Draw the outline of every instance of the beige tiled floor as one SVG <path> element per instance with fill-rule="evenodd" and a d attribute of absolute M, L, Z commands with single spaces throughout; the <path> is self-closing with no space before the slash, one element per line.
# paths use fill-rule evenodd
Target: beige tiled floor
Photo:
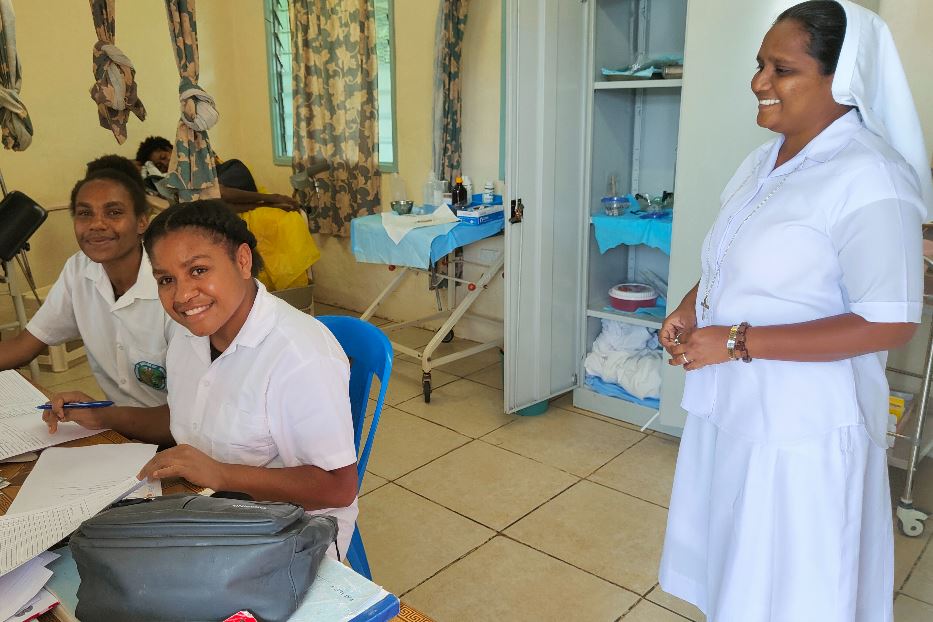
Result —
<path fill-rule="evenodd" d="M 439 622 L 495 619 L 541 621 L 701 622 L 705 619 L 695 608 L 659 590 L 656 577 L 676 452 L 676 441 L 658 434 L 645 434 L 622 422 L 574 408 L 568 396 L 554 401 L 548 413 L 533 419 L 504 415 L 499 352 L 491 351 L 435 371 L 432 404 L 422 402 L 419 364 L 398 358 L 360 500 L 360 527 L 375 580 Z M 933 621 L 933 519 L 924 535 L 916 539 L 895 535 L 896 578 L 895 622 Z M 58 388 L 80 387 L 91 393 L 95 386 L 85 363 L 62 374 L 42 374 L 41 383 Z M 922 462 L 914 495 L 918 506 L 933 509 L 933 459 Z M 411 328 L 398 337 L 413 346 L 423 345 L 431 335 Z M 892 489 L 898 494 L 903 487 L 903 473 L 892 469 Z M 343 312 L 318 304 L 318 314 Z M 448 351 L 470 345 L 456 340 Z"/>

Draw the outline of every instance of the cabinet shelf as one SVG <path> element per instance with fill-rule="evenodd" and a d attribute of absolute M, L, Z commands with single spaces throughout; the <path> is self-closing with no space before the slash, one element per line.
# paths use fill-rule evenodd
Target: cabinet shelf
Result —
<path fill-rule="evenodd" d="M 594 82 L 594 90 L 598 91 L 603 90 L 645 89 L 656 88 L 680 88 L 682 85 L 682 79 L 665 79 L 655 80 L 645 79 L 647 80 L 597 81 Z"/>
<path fill-rule="evenodd" d="M 575 407 L 593 411 L 615 419 L 639 426 L 643 426 L 651 422 L 657 411 L 653 409 L 619 398 L 604 395 L 593 390 L 586 385 L 582 385 L 574 390 L 573 402 Z M 669 433 L 677 430 L 670 430 L 655 420 L 648 428 L 654 430 L 659 429 L 664 432 Z"/>
<path fill-rule="evenodd" d="M 664 320 L 642 313 L 636 313 L 620 311 L 612 309 L 608 310 L 598 304 L 593 303 L 588 306 L 587 313 L 588 317 L 621 321 L 630 324 L 647 327 L 653 329 L 660 329 Z"/>

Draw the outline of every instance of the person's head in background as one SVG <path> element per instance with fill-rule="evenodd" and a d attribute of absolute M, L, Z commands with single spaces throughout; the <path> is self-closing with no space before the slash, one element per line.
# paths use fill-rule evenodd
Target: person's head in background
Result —
<path fill-rule="evenodd" d="M 163 137 L 157 136 L 150 136 L 140 143 L 136 156 L 136 160 L 139 166 L 144 166 L 147 161 L 151 161 L 161 173 L 167 173 L 173 149 L 173 145 L 170 141 Z"/>
<path fill-rule="evenodd" d="M 145 189 L 144 182 L 139 170 L 134 161 L 122 156 L 114 154 L 108 154 L 95 159 L 87 163 L 86 168 L 85 177 L 100 170 L 110 169 L 122 172 L 142 188 Z"/>
<path fill-rule="evenodd" d="M 836 119 L 846 113 L 850 108 L 835 101 L 832 92 L 832 84 L 846 29 L 846 16 L 843 7 L 834 0 L 813 0 L 793 6 L 781 13 L 763 40 L 758 56 L 758 68 L 750 85 L 759 101 L 757 123 L 761 126 L 784 135 L 788 139 L 795 137 L 805 144 Z"/>
<path fill-rule="evenodd" d="M 262 266 L 262 260 L 256 249 L 256 239 L 244 222 L 221 200 L 214 199 L 173 205 L 154 218 L 144 237 L 144 245 L 149 255 L 162 304 L 171 318 L 198 336 L 210 336 L 211 346 L 220 351 L 225 350 L 237 335 L 248 316 L 257 292 L 255 278 Z"/>
<path fill-rule="evenodd" d="M 141 237 L 148 224 L 148 205 L 138 171 L 131 173 L 125 166 L 133 166 L 131 161 L 121 158 L 122 162 L 115 161 L 111 155 L 88 163 L 88 174 L 73 187 L 70 199 L 70 207 L 76 239 L 80 248 L 92 261 L 103 264 L 106 270 L 123 267 L 133 275 L 138 268 L 142 252 Z M 109 167 L 107 163 L 120 168 Z"/>

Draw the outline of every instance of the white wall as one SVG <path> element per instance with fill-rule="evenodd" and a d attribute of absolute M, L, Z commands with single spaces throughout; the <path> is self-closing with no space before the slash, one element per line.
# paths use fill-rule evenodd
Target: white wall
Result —
<path fill-rule="evenodd" d="M 87 2 L 72 0 L 17 2 L 17 36 L 24 74 L 23 97 L 37 129 L 32 147 L 22 154 L 0 150 L 0 165 L 10 187 L 23 190 L 47 207 L 59 207 L 33 238 L 32 265 L 40 287 L 52 284 L 66 258 L 77 249 L 65 205 L 71 187 L 82 174 L 87 161 L 109 152 L 132 157 L 140 140 L 153 133 L 173 138 L 178 117 L 177 73 L 167 31 L 164 3 L 160 0 L 118 0 L 116 4 L 116 42 L 135 62 L 140 93 L 150 115 L 145 123 L 130 119 L 127 143 L 118 147 L 111 133 L 98 126 L 96 109 L 87 92 L 92 82 L 91 50 L 96 38 Z M 259 184 L 274 192 L 289 193 L 290 167 L 273 165 L 263 7 L 262 0 L 199 0 L 197 5 L 202 87 L 216 98 L 221 121 L 209 132 L 213 146 L 222 157 L 239 157 L 250 166 Z M 396 66 L 396 98 L 399 174 L 410 198 L 420 199 L 421 186 L 431 165 L 431 111 L 434 45 L 438 0 L 395 0 Z M 479 185 L 498 176 L 501 0 L 472 0 L 467 27 L 463 63 L 464 171 Z M 356 264 L 345 238 L 317 237 L 324 256 L 314 268 L 317 300 L 363 310 L 392 276 L 384 266 Z M 421 277 L 408 283 L 380 313 L 394 319 L 408 319 L 433 312 L 433 296 L 426 290 L 426 278 Z M 476 309 L 484 315 L 502 318 L 502 284 L 497 279 Z M 477 338 L 489 336 L 489 326 L 465 324 L 459 335 Z M 487 242 L 484 247 L 501 248 L 501 238 Z"/>
<path fill-rule="evenodd" d="M 880 0 L 879 14 L 889 24 L 908 78 L 923 129 L 928 155 L 933 154 L 933 75 L 930 70 L 930 64 L 933 57 L 933 38 L 930 33 L 933 22 L 933 3 L 928 0 Z M 931 329 L 929 313 L 925 313 L 923 324 L 910 344 L 900 350 L 892 352 L 889 357 L 889 367 L 907 371 L 914 374 L 922 374 L 924 365 L 927 337 Z M 914 392 L 919 389 L 919 381 L 907 375 L 888 373 L 892 386 Z"/>
<path fill-rule="evenodd" d="M 933 60 L 933 37 L 930 32 L 933 27 L 933 3 L 929 0 L 880 0 L 879 14 L 888 24 L 891 30 L 911 88 L 915 104 L 919 113 L 929 157 L 933 151 L 933 74 L 931 74 L 931 60 Z"/>
<path fill-rule="evenodd" d="M 77 250 L 69 214 L 65 208 L 72 186 L 82 176 L 87 161 L 111 152 L 133 158 L 140 139 L 157 132 L 173 137 L 179 114 L 178 97 L 178 75 L 168 34 L 164 4 L 155 0 L 119 0 L 116 4 L 116 43 L 133 61 L 136 68 L 140 96 L 149 114 L 144 124 L 132 116 L 128 124 L 128 139 L 124 145 L 117 144 L 112 132 L 99 126 L 96 104 L 90 99 L 89 90 L 93 82 L 92 51 L 96 38 L 88 3 L 71 0 L 44 0 L 15 3 L 17 43 L 23 72 L 22 97 L 34 125 L 34 138 L 30 147 L 21 153 L 0 149 L 0 166 L 9 188 L 23 191 L 53 213 L 32 240 L 31 264 L 39 286 L 49 285 L 56 279 L 66 258 Z"/>

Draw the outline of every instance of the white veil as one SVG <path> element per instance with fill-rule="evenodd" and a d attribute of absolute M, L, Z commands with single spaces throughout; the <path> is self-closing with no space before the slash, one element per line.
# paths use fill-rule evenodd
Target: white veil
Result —
<path fill-rule="evenodd" d="M 867 128 L 884 139 L 914 168 L 918 176 L 923 199 L 928 213 L 933 209 L 933 186 L 920 122 L 900 59 L 888 26 L 877 14 L 848 0 L 837 0 L 845 10 L 847 22 L 845 36 L 832 85 L 833 98 L 839 103 L 857 107 Z"/>

